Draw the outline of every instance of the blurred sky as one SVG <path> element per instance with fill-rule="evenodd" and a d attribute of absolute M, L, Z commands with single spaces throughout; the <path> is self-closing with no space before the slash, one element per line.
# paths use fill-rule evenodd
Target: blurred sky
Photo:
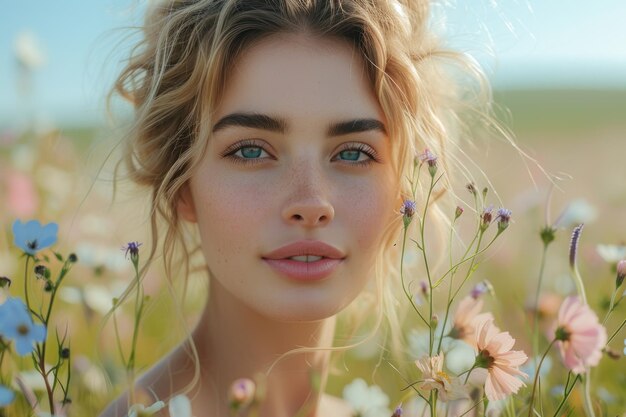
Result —
<path fill-rule="evenodd" d="M 605 0 L 594 2 L 579 0 L 440 0 L 434 9 L 433 25 L 454 46 L 473 54 L 486 68 L 496 88 L 595 88 L 626 89 L 626 0 Z M 87 123 L 102 119 L 104 111 L 104 96 L 130 43 L 124 40 L 129 33 L 121 29 L 139 23 L 144 2 L 129 0 L 62 0 L 53 2 L 44 0 L 0 0 L 3 5 L 0 17 L 0 128 L 6 128 L 19 123 L 21 119 L 35 117 L 66 123 Z M 17 39 L 20 34 L 40 50 L 39 63 L 35 52 L 24 52 L 35 67 L 30 78 L 21 78 L 15 52 Z"/>

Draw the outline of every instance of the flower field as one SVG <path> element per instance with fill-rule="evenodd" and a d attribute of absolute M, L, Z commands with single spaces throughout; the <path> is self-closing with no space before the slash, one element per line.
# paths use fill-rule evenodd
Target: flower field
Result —
<path fill-rule="evenodd" d="M 524 157 L 508 143 L 486 139 L 464 149 L 472 160 L 485 174 L 472 189 L 453 190 L 477 206 L 462 206 L 454 221 L 467 243 L 484 234 L 484 247 L 478 238 L 475 255 L 465 253 L 449 274 L 468 279 L 451 304 L 447 278 L 440 275 L 403 276 L 410 300 L 398 293 L 398 301 L 414 304 L 415 311 L 403 325 L 409 350 L 405 362 L 395 362 L 381 352 L 378 338 L 340 356 L 328 386 L 329 393 L 346 399 L 359 417 L 395 416 L 402 415 L 457 415 L 626 416 L 626 336 L 623 274 L 617 263 L 626 257 L 626 164 L 622 163 L 626 146 L 625 91 L 498 91 L 496 100 L 511 113 L 499 112 L 514 132 Z M 0 278 L 0 416 L 46 415 L 95 416 L 129 384 L 130 378 L 150 366 L 186 336 L 181 321 L 191 327 L 202 307 L 206 288 L 201 276 L 189 280 L 182 304 L 182 284 L 170 291 L 157 261 L 134 292 L 123 293 L 138 278 L 141 262 L 149 253 L 148 194 L 140 194 L 125 181 L 111 187 L 119 129 L 32 124 L 0 127 Z M 400 210 L 406 228 L 419 228 L 428 217 L 419 201 Z M 423 153 L 421 175 L 436 178 L 436 155 Z M 405 254 L 407 260 L 418 263 L 422 253 Z M 483 186 L 489 189 L 487 199 L 482 193 Z"/>

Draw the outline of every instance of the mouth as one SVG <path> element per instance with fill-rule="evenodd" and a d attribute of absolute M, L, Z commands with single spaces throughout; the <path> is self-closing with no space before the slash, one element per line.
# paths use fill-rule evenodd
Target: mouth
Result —
<path fill-rule="evenodd" d="M 330 245 L 320 241 L 304 240 L 285 245 L 271 252 L 262 257 L 263 261 L 282 276 L 301 281 L 313 281 L 325 279 L 333 273 L 346 258 L 344 252 Z"/>

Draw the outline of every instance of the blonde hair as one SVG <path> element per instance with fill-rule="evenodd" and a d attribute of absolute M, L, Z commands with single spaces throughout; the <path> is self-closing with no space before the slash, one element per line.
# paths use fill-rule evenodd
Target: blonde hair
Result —
<path fill-rule="evenodd" d="M 393 164 L 398 180 L 397 196 L 410 197 L 411 191 L 408 175 L 418 153 L 427 148 L 440 157 L 438 161 L 446 175 L 465 170 L 454 156 L 459 115 L 466 108 L 451 74 L 453 67 L 473 77 L 482 102 L 487 104 L 490 93 L 477 66 L 463 55 L 443 48 L 428 27 L 429 0 L 178 0 L 161 2 L 150 7 L 143 30 L 143 36 L 116 82 L 113 90 L 132 103 L 135 110 L 135 118 L 127 139 L 123 161 L 129 176 L 134 182 L 151 190 L 152 248 L 149 261 L 154 259 L 158 244 L 162 244 L 165 273 L 170 278 L 179 252 L 185 274 L 189 274 L 189 253 L 176 207 L 183 186 L 189 179 L 211 135 L 213 112 L 228 83 L 228 75 L 239 56 L 259 39 L 276 33 L 302 33 L 318 37 L 331 37 L 349 42 L 362 57 L 374 93 L 387 120 L 387 132 L 392 142 Z M 399 253 L 394 244 L 403 225 L 399 220 L 386 228 L 379 255 L 376 260 L 376 284 L 379 309 L 375 329 L 386 319 L 394 346 L 401 346 L 400 320 L 402 313 L 397 302 Z M 165 236 L 160 234 L 159 224 L 163 220 L 166 226 Z"/>

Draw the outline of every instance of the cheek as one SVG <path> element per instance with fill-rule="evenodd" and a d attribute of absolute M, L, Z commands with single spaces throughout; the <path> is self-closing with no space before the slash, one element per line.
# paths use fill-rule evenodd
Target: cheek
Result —
<path fill-rule="evenodd" d="M 221 176 L 207 173 L 201 177 L 213 179 L 202 183 L 191 184 L 194 190 L 194 201 L 198 218 L 198 226 L 207 260 L 210 264 L 216 263 L 225 263 L 252 245 L 257 239 L 271 200 L 267 190 L 263 189 L 262 183 L 247 181 L 239 181 L 236 175 Z"/>
<path fill-rule="evenodd" d="M 353 192 L 346 194 L 342 197 L 345 201 L 346 218 L 349 223 L 350 232 L 352 232 L 359 250 L 370 255 L 376 252 L 379 248 L 380 242 L 384 231 L 393 218 L 393 203 L 389 185 L 386 181 L 378 180 L 372 180 L 372 181 L 359 187 L 353 187 Z"/>

